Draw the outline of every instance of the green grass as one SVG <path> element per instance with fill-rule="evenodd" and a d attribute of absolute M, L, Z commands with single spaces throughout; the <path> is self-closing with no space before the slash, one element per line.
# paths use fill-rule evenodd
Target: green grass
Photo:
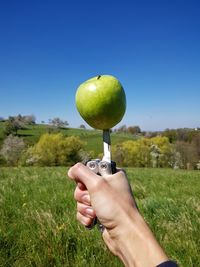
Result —
<path fill-rule="evenodd" d="M 0 267 L 10 267 L 37 266 L 42 267 L 51 266 L 88 267 L 113 266 L 122 266 L 118 259 L 110 254 L 104 245 L 100 233 L 96 230 L 89 231 L 77 223 L 75 218 L 76 206 L 73 197 L 74 184 L 66 178 L 66 169 L 62 167 L 53 168 L 26 167 L 28 168 L 0 168 Z M 140 209 L 161 244 L 166 250 L 169 256 L 177 261 L 183 267 L 195 267 L 200 266 L 200 241 L 199 237 L 200 225 L 200 171 L 189 171 L 161 169 L 146 169 L 128 168 L 127 173 Z"/>
<path fill-rule="evenodd" d="M 24 140 L 28 145 L 32 145 L 36 143 L 39 139 L 41 135 L 50 131 L 51 132 L 61 132 L 66 136 L 78 136 L 82 139 L 81 140 L 85 142 L 85 150 L 88 151 L 93 151 L 94 153 L 94 157 L 98 157 L 98 155 L 102 153 L 103 149 L 102 142 L 102 131 L 96 130 L 78 129 L 72 128 L 54 129 L 47 125 L 38 124 L 34 125 L 27 126 L 27 128 L 22 130 L 18 130 L 18 136 L 22 137 Z M 111 134 L 112 144 L 118 144 L 124 141 L 132 139 L 132 140 L 136 138 L 136 137 L 130 134 L 117 133 L 113 133 Z M 0 121 L 0 148 L 4 138 L 3 131 L 4 123 Z"/>

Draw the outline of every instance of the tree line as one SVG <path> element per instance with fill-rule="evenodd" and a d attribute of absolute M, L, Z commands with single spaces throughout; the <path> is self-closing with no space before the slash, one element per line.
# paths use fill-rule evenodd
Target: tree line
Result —
<path fill-rule="evenodd" d="M 172 129 L 167 129 L 163 131 L 155 132 L 142 132 L 139 126 L 128 126 L 124 125 L 113 131 L 116 133 L 127 133 L 136 137 L 136 141 L 130 138 L 130 140 L 122 142 L 112 147 L 113 159 L 116 161 L 118 166 L 127 167 L 163 167 L 190 169 L 200 169 L 200 128 L 192 129 L 188 128 Z M 57 118 L 50 120 L 51 126 L 58 128 L 58 133 L 50 131 L 40 137 L 37 143 L 31 146 L 26 144 L 21 136 L 18 136 L 18 131 L 36 123 L 36 119 L 34 115 L 23 116 L 19 115 L 14 117 L 9 117 L 4 123 L 4 131 L 5 137 L 2 145 L 0 149 L 0 164 L 15 165 L 35 165 L 46 166 L 69 165 L 81 160 L 87 160 L 92 157 L 93 152 L 87 152 L 84 147 L 84 143 L 76 136 L 66 137 L 59 133 L 59 129 L 68 126 L 68 122 Z M 85 129 L 84 124 L 79 127 Z"/>
<path fill-rule="evenodd" d="M 35 115 L 27 115 L 23 116 L 20 114 L 16 115 L 18 116 L 9 116 L 8 119 L 6 119 L 0 116 L 0 122 L 5 122 L 4 131 L 4 133 L 7 137 L 10 133 L 11 134 L 17 135 L 19 130 L 26 129 L 27 127 L 27 126 L 36 124 L 36 119 Z M 55 117 L 51 119 L 48 119 L 48 123 L 46 123 L 48 125 L 58 129 L 65 128 L 68 126 L 69 126 L 69 124 L 67 120 L 63 120 L 58 117 Z M 85 125 L 84 124 L 80 124 L 79 128 L 82 129 L 86 129 Z M 45 124 L 45 121 L 43 121 L 42 119 L 41 124 Z"/>
<path fill-rule="evenodd" d="M 113 160 L 117 162 L 117 166 L 128 167 L 146 167 L 159 168 L 188 169 L 200 169 L 200 134 L 197 134 L 191 143 L 175 142 L 177 143 L 170 143 L 169 138 L 164 136 L 159 136 L 147 138 L 145 137 L 138 138 L 137 140 L 128 140 L 113 146 L 112 151 Z M 10 166 L 20 165 L 25 166 L 67 166 L 75 163 L 79 161 L 86 161 L 94 157 L 94 153 L 85 150 L 85 144 L 78 136 L 71 136 L 67 137 L 59 132 L 57 133 L 44 133 L 34 145 L 27 146 L 21 137 L 10 135 L 4 140 L 0 153 L 2 158 L 0 161 L 1 162 Z"/>
<path fill-rule="evenodd" d="M 115 132 L 119 132 L 130 133 L 134 134 L 140 137 L 137 141 L 127 141 L 114 147 L 113 151 L 113 155 L 118 163 L 122 166 L 152 167 L 167 167 L 189 169 L 200 169 L 200 128 L 189 128 L 167 129 L 163 131 L 155 131 L 151 132 L 141 131 L 140 126 L 132 126 L 127 127 L 124 125 L 115 130 Z M 163 151 L 163 145 L 165 149 Z"/>
<path fill-rule="evenodd" d="M 23 116 L 20 114 L 16 115 L 18 116 L 9 116 L 8 119 L 4 119 L 3 117 L 0 117 L 0 121 L 5 122 L 4 130 L 4 134 L 7 136 L 11 134 L 17 135 L 19 130 L 24 129 L 25 129 L 30 125 L 34 125 L 36 122 L 36 117 L 33 115 L 27 115 Z M 56 128 L 64 128 L 68 126 L 69 124 L 65 119 L 65 121 L 60 119 L 59 117 L 55 117 L 55 118 L 49 120 L 48 124 L 51 125 Z M 45 123 L 43 120 L 42 123 Z"/>

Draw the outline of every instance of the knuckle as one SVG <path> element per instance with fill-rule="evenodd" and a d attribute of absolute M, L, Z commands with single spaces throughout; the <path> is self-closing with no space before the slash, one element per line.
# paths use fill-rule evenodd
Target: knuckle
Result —
<path fill-rule="evenodd" d="M 84 166 L 83 165 L 83 164 L 79 162 L 75 164 L 77 165 L 74 166 L 75 170 L 77 170 L 77 171 Z"/>
<path fill-rule="evenodd" d="M 68 174 L 69 177 L 74 178 L 78 175 L 77 174 L 82 166 L 83 166 L 83 164 L 79 162 L 80 163 L 77 163 L 72 167 L 69 169 Z"/>

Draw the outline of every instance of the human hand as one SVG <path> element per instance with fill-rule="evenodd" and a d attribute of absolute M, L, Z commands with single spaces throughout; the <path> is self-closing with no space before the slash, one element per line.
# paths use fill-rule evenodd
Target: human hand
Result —
<path fill-rule="evenodd" d="M 138 267 L 155 266 L 163 260 L 166 260 L 167 258 L 163 251 L 156 241 L 152 233 L 143 219 L 138 210 L 128 181 L 124 171 L 119 171 L 115 174 L 104 177 L 97 175 L 84 165 L 79 163 L 70 168 L 67 175 L 77 183 L 74 195 L 77 202 L 77 219 L 85 226 L 90 225 L 95 217 L 97 216 L 99 221 L 105 228 L 102 235 L 105 242 L 110 250 L 122 260 L 126 266 Z"/>
<path fill-rule="evenodd" d="M 84 225 L 90 225 L 95 217 L 96 215 L 102 225 L 104 225 L 105 229 L 103 233 L 103 237 L 108 246 L 110 242 L 110 235 L 114 238 L 121 230 L 117 228 L 121 228 L 124 223 L 123 222 L 131 210 L 138 213 L 135 202 L 132 195 L 131 189 L 124 171 L 119 171 L 113 175 L 110 175 L 106 177 L 99 176 L 94 173 L 88 168 L 82 164 L 78 163 L 69 170 L 68 175 L 71 178 L 76 181 L 77 185 L 74 194 L 74 196 L 77 202 L 77 219 Z M 109 247 L 114 254 L 114 248 Z"/>

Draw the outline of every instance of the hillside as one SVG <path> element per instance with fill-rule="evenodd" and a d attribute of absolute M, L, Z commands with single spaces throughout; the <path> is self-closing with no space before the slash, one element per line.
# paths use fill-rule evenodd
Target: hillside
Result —
<path fill-rule="evenodd" d="M 42 134 L 49 132 L 61 132 L 66 136 L 72 136 L 72 135 L 80 137 L 82 141 L 85 141 L 85 149 L 88 151 L 94 151 L 96 158 L 101 152 L 102 154 L 102 131 L 96 130 L 81 129 L 75 128 L 68 128 L 56 129 L 49 125 L 38 124 L 34 125 L 27 126 L 27 128 L 22 130 L 18 130 L 18 136 L 23 138 L 25 142 L 29 145 L 32 145 L 37 142 Z M 124 141 L 129 140 L 137 138 L 136 137 L 130 134 L 118 133 L 113 132 L 115 133 L 111 133 L 111 140 L 113 145 L 118 144 Z M 0 146 L 1 146 L 4 138 L 3 131 L 4 123 L 0 121 Z"/>

